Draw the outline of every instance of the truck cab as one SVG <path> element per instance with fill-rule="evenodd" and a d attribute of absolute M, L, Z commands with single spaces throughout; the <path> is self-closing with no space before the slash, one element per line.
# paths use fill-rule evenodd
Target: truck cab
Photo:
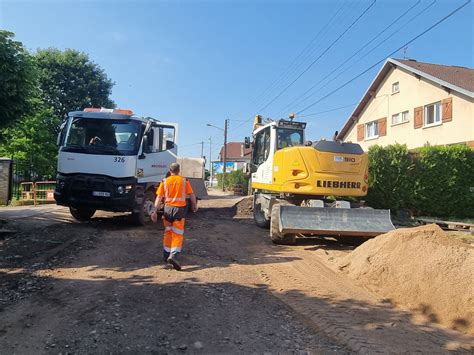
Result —
<path fill-rule="evenodd" d="M 153 208 L 156 187 L 166 175 L 170 164 L 176 161 L 177 153 L 177 124 L 164 122 L 148 117 L 137 117 L 129 110 L 86 109 L 82 111 L 70 112 L 67 119 L 63 125 L 58 140 L 59 150 L 57 183 L 54 195 L 57 204 L 69 207 L 72 215 L 77 219 L 82 221 L 90 219 L 97 210 L 121 212 L 131 212 L 136 222 L 142 224 L 148 222 Z"/>

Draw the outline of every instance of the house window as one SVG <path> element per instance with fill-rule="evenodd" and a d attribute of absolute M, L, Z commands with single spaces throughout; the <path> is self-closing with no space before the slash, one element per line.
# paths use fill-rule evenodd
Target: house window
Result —
<path fill-rule="evenodd" d="M 404 111 L 403 113 L 402 111 L 401 118 L 401 122 L 408 122 L 409 120 L 409 111 Z"/>
<path fill-rule="evenodd" d="M 395 125 L 401 123 L 400 118 L 401 120 L 401 116 L 400 113 L 398 113 L 393 115 L 392 116 L 392 125 Z"/>
<path fill-rule="evenodd" d="M 377 138 L 379 134 L 379 130 L 378 121 L 371 121 L 373 122 L 366 123 L 365 127 L 366 133 L 365 135 L 366 139 Z"/>
<path fill-rule="evenodd" d="M 392 94 L 398 93 L 399 91 L 399 82 L 396 82 L 392 84 Z"/>
<path fill-rule="evenodd" d="M 409 118 L 409 111 L 403 111 L 403 112 L 392 115 L 392 125 L 395 125 L 403 123 L 408 122 Z"/>
<path fill-rule="evenodd" d="M 424 108 L 424 126 L 436 125 L 441 123 L 441 101 L 428 105 L 427 104 Z"/>

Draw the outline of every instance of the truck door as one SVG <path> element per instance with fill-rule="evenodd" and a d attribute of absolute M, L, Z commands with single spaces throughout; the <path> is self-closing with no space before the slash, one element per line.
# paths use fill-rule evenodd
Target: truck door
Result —
<path fill-rule="evenodd" d="M 147 182 L 158 182 L 165 177 L 169 169 L 170 164 L 176 161 L 177 156 L 176 133 L 176 129 L 175 125 L 169 124 L 160 124 L 154 123 L 144 137 L 141 149 L 142 153 L 139 157 L 137 165 L 137 177 L 140 183 Z"/>

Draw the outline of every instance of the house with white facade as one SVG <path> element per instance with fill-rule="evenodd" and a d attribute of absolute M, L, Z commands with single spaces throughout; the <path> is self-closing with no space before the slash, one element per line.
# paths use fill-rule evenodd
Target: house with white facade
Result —
<path fill-rule="evenodd" d="M 340 131 L 337 138 L 344 141 L 358 142 L 364 150 L 375 144 L 383 146 L 396 143 L 406 144 L 409 150 L 427 145 L 438 145 L 466 144 L 474 149 L 474 69 L 463 67 L 442 65 L 390 58 L 385 63 Z"/>

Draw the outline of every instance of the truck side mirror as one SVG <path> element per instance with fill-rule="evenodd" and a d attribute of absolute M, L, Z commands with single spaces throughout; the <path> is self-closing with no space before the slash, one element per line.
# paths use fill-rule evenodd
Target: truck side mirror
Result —
<path fill-rule="evenodd" d="M 149 145 L 148 144 L 148 136 L 146 134 L 143 136 L 142 145 L 142 152 L 138 157 L 138 159 L 145 159 L 146 155 L 145 156 L 145 151 L 146 153 L 150 152 L 148 150 Z"/>
<path fill-rule="evenodd" d="M 250 138 L 251 137 L 245 137 L 244 144 L 245 149 L 249 149 L 251 147 Z"/>
<path fill-rule="evenodd" d="M 66 125 L 67 121 L 64 121 L 60 126 L 58 136 L 57 134 L 57 139 L 56 143 L 58 147 L 62 145 L 64 140 L 64 136 L 65 132 L 64 132 Z"/>

